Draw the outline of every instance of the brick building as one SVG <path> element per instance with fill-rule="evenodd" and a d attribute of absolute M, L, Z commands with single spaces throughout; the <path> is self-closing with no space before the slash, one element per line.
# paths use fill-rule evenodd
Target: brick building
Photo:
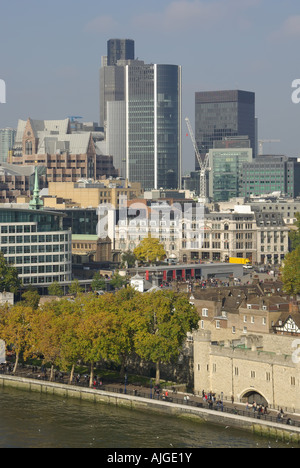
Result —
<path fill-rule="evenodd" d="M 97 154 L 92 132 L 72 133 L 69 119 L 61 120 L 33 120 L 29 118 L 27 121 L 19 120 L 11 162 L 15 165 L 37 165 L 46 167 L 47 171 L 47 182 L 75 182 L 81 178 L 88 178 L 97 179 L 103 176 L 118 176 L 118 171 L 114 170 L 112 157 Z"/>

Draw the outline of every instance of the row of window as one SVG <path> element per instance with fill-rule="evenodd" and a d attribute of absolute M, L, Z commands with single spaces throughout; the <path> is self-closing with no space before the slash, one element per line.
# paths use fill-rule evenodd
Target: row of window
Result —
<path fill-rule="evenodd" d="M 69 252 L 69 244 L 55 244 L 23 245 L 15 245 L 7 247 L 0 244 L 0 249 L 4 255 L 10 254 L 11 255 L 33 254 L 40 253 L 65 252 Z"/>
<path fill-rule="evenodd" d="M 62 264 L 60 265 L 47 265 L 33 266 L 35 265 L 21 267 L 17 267 L 18 274 L 21 276 L 25 275 L 38 274 L 51 273 L 66 272 L 70 272 L 70 265 L 68 264 Z"/>
<path fill-rule="evenodd" d="M 51 284 L 54 282 L 59 282 L 70 281 L 71 275 L 69 274 L 61 275 L 55 275 L 36 277 L 38 276 L 24 277 L 23 279 L 23 283 L 24 285 L 35 284 Z"/>
<path fill-rule="evenodd" d="M 18 257 L 11 256 L 7 257 L 7 261 L 9 264 L 18 265 L 27 265 L 49 263 L 60 263 L 67 262 L 71 260 L 71 254 L 66 254 L 68 255 L 51 255 L 29 256 L 16 256 Z"/>
<path fill-rule="evenodd" d="M 0 243 L 4 244 L 11 243 L 9 244 L 22 243 L 45 243 L 69 242 L 69 234 L 56 234 L 52 235 L 0 235 Z M 4 234 L 4 232 L 1 233 Z"/>
<path fill-rule="evenodd" d="M 250 377 L 252 380 L 257 378 L 257 373 L 255 370 L 251 370 L 250 373 Z M 271 382 L 271 374 L 270 372 L 266 372 L 265 375 L 265 379 L 267 382 Z M 296 378 L 293 376 L 291 376 L 290 379 L 290 384 L 291 386 L 295 386 L 296 384 Z M 240 373 L 239 369 L 240 368 L 236 367 L 234 369 L 234 375 L 235 377 L 239 377 Z M 217 364 L 213 363 L 212 366 L 212 371 L 213 373 L 217 373 Z M 197 369 L 200 373 L 201 369 L 201 365 L 199 364 L 198 364 Z M 204 367 L 206 367 L 206 371 L 209 372 L 209 366 L 208 364 Z"/>

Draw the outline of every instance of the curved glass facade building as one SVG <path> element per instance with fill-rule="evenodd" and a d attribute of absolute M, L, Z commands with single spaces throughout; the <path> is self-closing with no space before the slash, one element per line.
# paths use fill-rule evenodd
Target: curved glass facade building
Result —
<path fill-rule="evenodd" d="M 37 210 L 22 208 L 17 205 L 3 204 L 0 207 L 0 249 L 3 253 L 5 258 L 8 263 L 15 266 L 22 281 L 25 286 L 31 284 L 38 286 L 48 286 L 55 281 L 62 283 L 71 281 L 72 267 L 71 236 L 71 230 L 65 230 L 63 226 L 63 214 L 44 210 Z"/>

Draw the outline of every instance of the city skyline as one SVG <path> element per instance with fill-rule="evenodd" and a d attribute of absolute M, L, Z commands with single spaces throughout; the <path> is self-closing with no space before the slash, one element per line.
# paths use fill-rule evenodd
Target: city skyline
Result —
<path fill-rule="evenodd" d="M 259 139 L 279 139 L 280 143 L 265 143 L 265 151 L 299 158 L 300 152 L 297 134 L 300 106 L 292 102 L 292 82 L 300 77 L 297 60 L 297 40 L 300 36 L 300 17 L 297 13 L 297 0 L 288 0 L 284 3 L 272 0 L 258 0 L 166 1 L 162 3 L 155 0 L 150 3 L 133 1 L 124 3 L 117 0 L 101 5 L 94 0 L 87 0 L 83 9 L 77 0 L 59 3 L 55 0 L 50 5 L 31 0 L 25 4 L 19 0 L 13 0 L 2 7 L 0 22 L 0 37 L 2 46 L 0 77 L 6 84 L 6 104 L 0 104 L 0 128 L 17 127 L 18 119 L 62 119 L 72 115 L 82 116 L 84 121 L 99 121 L 99 72 L 101 64 L 101 56 L 106 55 L 107 41 L 112 38 L 128 38 L 135 41 L 135 56 L 149 63 L 162 63 L 182 66 L 182 100 L 183 172 L 194 170 L 194 151 L 184 123 L 184 117 L 189 117 L 194 127 L 195 92 L 236 89 L 254 92 L 256 96 L 256 112 Z"/>

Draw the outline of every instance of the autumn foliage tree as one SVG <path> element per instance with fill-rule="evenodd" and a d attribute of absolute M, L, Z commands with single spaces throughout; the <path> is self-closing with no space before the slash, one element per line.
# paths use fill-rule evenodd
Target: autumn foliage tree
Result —
<path fill-rule="evenodd" d="M 159 383 L 160 377 L 160 364 L 170 362 L 178 357 L 188 333 L 198 328 L 199 317 L 195 308 L 184 295 L 168 292 L 162 291 L 153 292 L 142 296 L 142 307 L 139 311 L 139 323 L 135 335 L 135 348 L 136 352 L 142 359 L 156 363 L 156 383 Z"/>
<path fill-rule="evenodd" d="M 166 257 L 166 253 L 163 245 L 160 243 L 159 239 L 153 238 L 149 235 L 148 237 L 144 238 L 138 246 L 134 250 L 134 254 L 137 259 L 142 262 L 146 262 L 155 263 L 162 260 Z"/>
<path fill-rule="evenodd" d="M 13 371 L 15 374 L 18 364 L 21 352 L 26 357 L 30 355 L 32 347 L 32 325 L 34 312 L 32 308 L 23 303 L 19 303 L 10 308 L 6 304 L 0 308 L 0 337 L 5 341 L 7 346 L 11 347 L 15 353 L 16 357 L 15 364 Z"/>
<path fill-rule="evenodd" d="M 300 244 L 296 249 L 286 255 L 284 261 L 284 265 L 282 269 L 282 279 L 284 287 L 285 292 L 291 295 L 296 295 L 300 294 Z"/>
<path fill-rule="evenodd" d="M 13 347 L 18 357 L 22 351 L 25 357 L 40 357 L 51 369 L 50 380 L 54 379 L 54 368 L 58 368 L 71 371 L 71 382 L 76 363 L 80 360 L 90 366 L 90 387 L 93 383 L 95 363 L 101 361 L 112 362 L 121 366 L 121 372 L 124 376 L 127 359 L 136 354 L 142 360 L 156 363 L 158 382 L 160 374 L 160 364 L 171 362 L 178 357 L 188 333 L 198 327 L 198 314 L 185 295 L 163 290 L 143 294 L 129 287 L 116 292 L 97 296 L 92 293 L 78 295 L 72 302 L 65 298 L 47 303 L 34 310 L 23 302 L 13 307 L 1 307 L 0 312 L 0 337 Z"/>
<path fill-rule="evenodd" d="M 288 253 L 285 257 L 282 269 L 281 268 L 282 275 L 282 279 L 284 287 L 285 292 L 291 295 L 295 295 L 300 294 L 300 215 L 298 212 L 296 215 L 296 221 L 293 231 L 292 229 L 289 236 L 290 238 L 292 251 Z"/>

